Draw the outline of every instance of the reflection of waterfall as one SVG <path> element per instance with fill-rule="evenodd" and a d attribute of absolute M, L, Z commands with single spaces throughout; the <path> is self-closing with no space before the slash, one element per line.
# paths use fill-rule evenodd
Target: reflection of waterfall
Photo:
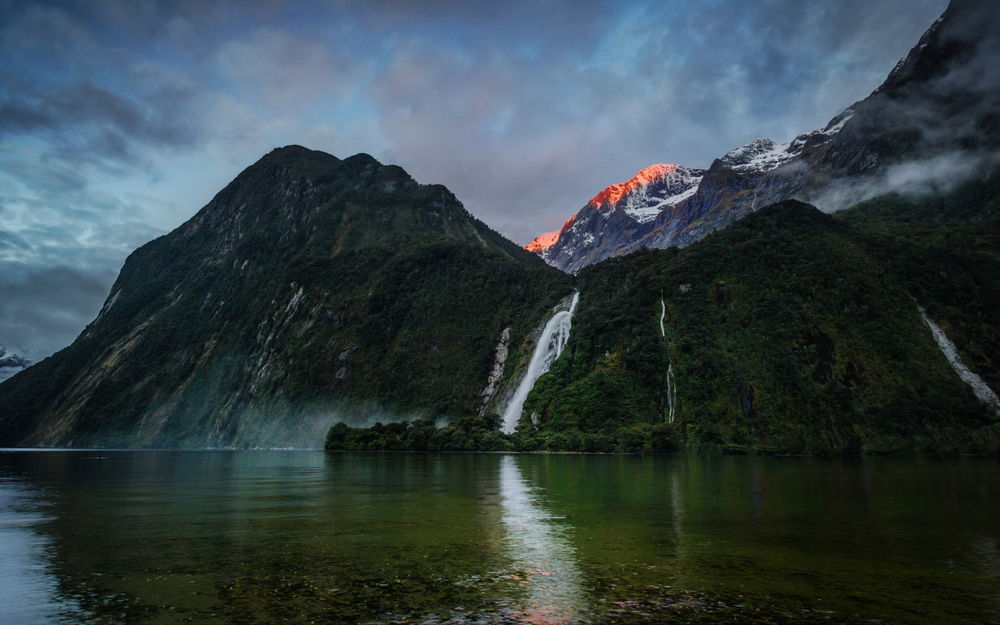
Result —
<path fill-rule="evenodd" d="M 949 363 L 962 381 L 969 385 L 980 402 L 987 407 L 995 414 L 1000 415 L 1000 399 L 997 395 L 986 383 L 982 378 L 970 370 L 962 361 L 955 346 L 940 327 L 931 319 L 924 308 L 917 306 L 924 322 L 930 330 L 941 351 L 946 357 Z"/>
<path fill-rule="evenodd" d="M 533 352 L 528 368 L 514 394 L 508 403 L 503 415 L 502 430 L 506 433 L 514 432 L 522 414 L 523 404 L 538 378 L 549 370 L 553 363 L 562 352 L 568 340 L 571 327 L 571 320 L 579 299 L 579 292 L 574 292 L 569 310 L 556 312 L 547 322 Z"/>
<path fill-rule="evenodd" d="M 682 492 L 681 475 L 684 459 L 671 463 L 671 497 L 672 519 L 678 564 L 684 564 L 683 559 L 687 554 L 685 540 L 685 524 L 686 510 Z"/>
<path fill-rule="evenodd" d="M 574 549 L 563 533 L 563 529 L 534 499 L 530 488 L 522 477 L 514 456 L 503 456 L 500 467 L 500 494 L 503 513 L 502 519 L 507 535 L 506 544 L 515 569 L 510 577 L 526 585 L 527 595 L 523 606 L 518 606 L 517 620 L 538 625 L 551 625 L 580 622 L 585 605 L 580 573 L 576 565 Z"/>
<path fill-rule="evenodd" d="M 675 416 L 676 388 L 672 362 L 668 365 L 667 377 L 668 413 L 668 422 L 673 424 Z"/>
<path fill-rule="evenodd" d="M 676 401 L 676 384 L 673 369 L 672 357 L 669 362 L 666 378 L 667 388 L 668 410 L 668 422 L 673 423 L 675 417 Z M 665 312 L 665 302 L 661 295 L 661 313 L 659 321 L 661 332 L 661 336 L 665 339 L 665 328 L 664 324 Z"/>

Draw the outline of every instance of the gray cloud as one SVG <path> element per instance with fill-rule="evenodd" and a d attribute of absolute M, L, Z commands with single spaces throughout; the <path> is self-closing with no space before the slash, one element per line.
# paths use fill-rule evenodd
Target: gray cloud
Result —
<path fill-rule="evenodd" d="M 870 177 L 836 181 L 804 199 L 825 212 L 836 212 L 873 198 L 888 194 L 898 194 L 913 197 L 922 197 L 950 193 L 975 177 L 1000 164 L 996 154 L 988 152 L 952 151 L 924 159 L 906 161 L 889 166 Z"/>
<path fill-rule="evenodd" d="M 774 1 L 762 3 L 724 3 L 701 5 L 643 4 L 617 22 L 610 20 L 589 39 L 545 57 L 520 56 L 486 46 L 457 52 L 428 41 L 397 40 L 375 93 L 385 134 L 392 139 L 384 156 L 405 166 L 420 179 L 448 184 L 472 211 L 520 243 L 559 224 L 603 186 L 625 179 L 652 162 L 679 162 L 692 166 L 707 166 L 713 158 L 760 135 L 783 140 L 824 124 L 838 112 L 871 91 L 943 8 L 943 2 L 908 3 L 904 13 L 899 3 L 847 2 L 822 6 Z"/>
<path fill-rule="evenodd" d="M 0 293 L 5 294 L 0 300 L 0 344 L 24 346 L 25 351 L 21 354 L 35 361 L 70 343 L 99 311 L 116 272 L 110 268 L 100 272 L 85 272 L 66 266 L 48 266 L 42 267 L 0 260 Z M 30 341 L 22 341 L 18 337 L 29 337 Z"/>
<path fill-rule="evenodd" d="M 76 163 L 107 159 L 121 163 L 146 162 L 143 150 L 163 147 L 170 148 L 191 147 L 200 137 L 192 111 L 193 91 L 168 84 L 151 84 L 139 99 L 118 94 L 88 82 L 83 82 L 49 89 L 15 80 L 7 80 L 0 94 L 0 137 L 17 133 L 39 135 L 47 135 L 52 144 L 51 156 Z"/>
<path fill-rule="evenodd" d="M 946 0 L 845 0 L 821 5 L 783 0 L 713 3 L 625 1 L 471 3 L 458 0 L 297 2 L 77 0 L 38 2 L 0 1 L 0 52 L 6 60 L 0 81 L 0 258 L 21 276 L 33 271 L 55 289 L 57 272 L 73 266 L 84 289 L 68 290 L 82 305 L 19 293 L 26 312 L 34 305 L 43 319 L 63 305 L 80 329 L 103 300 L 90 290 L 105 285 L 131 248 L 191 215 L 237 172 L 273 147 L 295 142 L 343 156 L 363 151 L 407 168 L 419 181 L 447 184 L 473 213 L 519 243 L 556 227 L 595 192 L 655 161 L 702 166 L 739 144 L 765 134 L 781 141 L 819 125 L 872 89 L 943 8 Z M 24 333 L 0 338 L 26 346 L 39 356 L 72 333 L 22 325 L 10 307 L 0 310 L 0 331 Z"/>
<path fill-rule="evenodd" d="M 0 230 L 0 250 L 6 249 L 30 250 L 31 248 L 30 244 L 21 237 L 13 233 L 7 232 Z"/>

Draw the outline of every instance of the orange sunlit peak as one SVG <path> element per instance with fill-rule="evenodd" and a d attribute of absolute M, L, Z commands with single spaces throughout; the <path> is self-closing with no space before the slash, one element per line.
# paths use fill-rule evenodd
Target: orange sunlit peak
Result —
<path fill-rule="evenodd" d="M 559 237 L 560 230 L 556 230 L 551 232 L 541 234 L 526 245 L 524 247 L 527 251 L 536 253 L 550 247 L 556 243 Z"/>
<path fill-rule="evenodd" d="M 678 164 L 653 164 L 641 170 L 628 181 L 608 186 L 590 200 L 589 204 L 593 206 L 610 205 L 616 204 L 627 194 L 642 186 L 646 185 L 671 173 L 677 168 Z"/>
<path fill-rule="evenodd" d="M 528 251 L 536 253 L 551 247 L 558 241 L 560 236 L 570 228 L 576 219 L 575 213 L 568 219 L 560 229 L 540 235 L 523 247 Z"/>

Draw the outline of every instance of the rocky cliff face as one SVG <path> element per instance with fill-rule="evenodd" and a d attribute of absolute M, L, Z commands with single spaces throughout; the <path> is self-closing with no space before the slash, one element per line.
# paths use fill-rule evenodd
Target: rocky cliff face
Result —
<path fill-rule="evenodd" d="M 577 214 L 573 227 L 551 240 L 543 250 L 532 249 L 553 266 L 572 272 L 603 259 L 631 252 L 641 247 L 660 248 L 686 245 L 765 206 L 790 198 L 808 201 L 829 213 L 884 193 L 949 189 L 996 162 L 996 149 L 1000 144 L 1000 76 L 991 66 L 1000 49 L 1000 7 L 995 3 L 955 0 L 876 91 L 832 119 L 825 128 L 802 134 L 784 145 L 760 138 L 715 160 L 679 201 L 654 213 L 645 221 L 612 215 L 596 220 L 590 203 Z"/>
<path fill-rule="evenodd" d="M 497 337 L 509 327 L 511 360 L 523 357 L 523 341 L 550 307 L 571 289 L 567 278 L 474 219 L 444 186 L 418 185 L 405 171 L 362 154 L 344 160 L 293 145 L 272 152 L 243 172 L 188 222 L 130 254 L 99 315 L 71 346 L 0 385 L 0 445 L 241 446 L 322 445 L 323 435 L 335 418 L 353 422 L 409 416 L 444 417 L 475 413 L 482 404 L 481 389 L 490 382 L 497 389 L 508 382 L 492 370 Z"/>
<path fill-rule="evenodd" d="M 558 231 L 541 235 L 529 244 L 525 249 L 539 254 L 546 262 L 566 271 L 575 272 L 584 266 L 606 259 L 610 252 L 637 239 L 662 215 L 670 212 L 695 192 L 705 172 L 673 164 L 656 164 L 644 169 L 627 181 L 607 187 L 596 195 Z"/>

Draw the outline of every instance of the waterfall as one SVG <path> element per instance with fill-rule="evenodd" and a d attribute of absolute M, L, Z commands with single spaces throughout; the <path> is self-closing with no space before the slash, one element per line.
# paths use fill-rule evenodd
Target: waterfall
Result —
<path fill-rule="evenodd" d="M 574 292 L 569 310 L 556 312 L 547 322 L 535 347 L 527 370 L 520 382 L 515 393 L 506 406 L 503 416 L 502 431 L 509 434 L 514 432 L 521 417 L 524 402 L 539 377 L 548 371 L 562 352 L 568 340 L 571 327 L 571 320 L 579 299 L 579 292 Z"/>
<path fill-rule="evenodd" d="M 663 298 L 661 294 L 661 314 L 659 319 L 659 323 L 661 332 L 661 336 L 665 337 L 665 328 L 664 324 L 665 314 L 665 303 Z"/>
<path fill-rule="evenodd" d="M 940 327 L 931 319 L 924 308 L 918 305 L 918 310 L 925 324 L 930 330 L 939 348 L 961 380 L 971 387 L 974 393 L 981 403 L 986 406 L 995 414 L 1000 416 L 1000 399 L 997 395 L 980 376 L 970 370 L 962 361 L 955 346 Z"/>
<path fill-rule="evenodd" d="M 672 360 L 668 367 L 667 378 L 668 412 L 668 422 L 673 423 L 675 418 L 676 398 L 676 386 L 673 369 Z"/>
<path fill-rule="evenodd" d="M 673 369 L 672 357 L 669 362 L 666 378 L 667 386 L 668 412 L 668 422 L 673 423 L 675 417 L 676 401 L 676 384 Z M 665 338 L 665 328 L 664 324 L 665 312 L 665 302 L 661 294 L 661 314 L 659 319 L 659 323 L 662 337 Z"/>

